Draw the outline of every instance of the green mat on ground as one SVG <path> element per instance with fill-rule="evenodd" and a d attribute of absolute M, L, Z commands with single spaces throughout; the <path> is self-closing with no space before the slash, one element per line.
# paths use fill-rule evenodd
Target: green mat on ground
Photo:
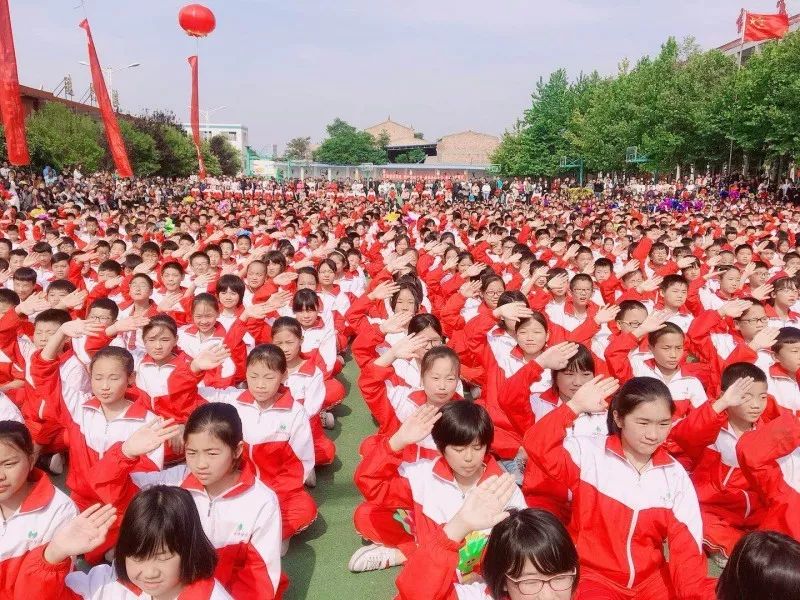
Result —
<path fill-rule="evenodd" d="M 284 596 L 285 600 L 297 600 L 331 598 L 369 598 L 377 600 L 390 600 L 395 594 L 394 581 L 400 569 L 395 569 L 357 574 L 350 573 L 347 564 L 353 552 L 362 545 L 361 538 L 355 532 L 352 520 L 353 511 L 362 498 L 353 483 L 353 473 L 359 460 L 358 447 L 365 437 L 375 432 L 376 428 L 356 384 L 359 370 L 354 361 L 350 358 L 339 378 L 348 387 L 348 394 L 343 404 L 334 410 L 337 419 L 336 428 L 328 433 L 336 442 L 337 458 L 332 466 L 317 469 L 317 486 L 311 492 L 319 507 L 319 517 L 309 528 L 294 538 L 282 564 L 291 581 L 290 588 Z"/>

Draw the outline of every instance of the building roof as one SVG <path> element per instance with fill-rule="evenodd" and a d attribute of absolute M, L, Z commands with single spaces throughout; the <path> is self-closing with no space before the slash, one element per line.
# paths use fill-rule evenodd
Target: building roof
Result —
<path fill-rule="evenodd" d="M 465 130 L 467 131 L 458 132 L 446 135 L 439 138 L 439 142 L 440 141 L 447 138 L 458 136 L 466 135 L 468 134 L 490 138 L 498 140 L 500 139 L 499 136 L 478 132 L 471 130 Z"/>

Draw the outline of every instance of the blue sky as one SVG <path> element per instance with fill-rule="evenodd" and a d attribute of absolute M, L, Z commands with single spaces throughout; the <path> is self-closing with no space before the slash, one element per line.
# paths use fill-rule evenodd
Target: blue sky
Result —
<path fill-rule="evenodd" d="M 694 36 L 703 47 L 714 47 L 737 37 L 735 22 L 741 5 L 734 0 L 344 0 L 335 1 L 209 0 L 204 3 L 216 13 L 217 29 L 200 43 L 200 108 L 228 107 L 212 116 L 212 122 L 246 124 L 254 148 L 282 147 L 291 137 L 307 135 L 317 142 L 323 138 L 325 125 L 338 116 L 361 128 L 383 120 L 387 115 L 424 133 L 429 140 L 467 129 L 497 134 L 510 127 L 528 104 L 536 79 L 564 66 L 574 78 L 580 72 L 614 73 L 621 58 L 656 53 L 667 36 Z M 171 0 L 85 0 L 101 62 L 108 67 L 140 62 L 143 66 L 114 74 L 123 109 L 134 114 L 145 108 L 167 108 L 186 121 L 189 101 L 189 69 L 185 58 L 195 52 L 195 41 L 184 34 L 177 24 L 177 12 L 186 2 Z M 72 74 L 78 96 L 88 87 L 89 73 L 78 61 L 87 60 L 85 37 L 77 25 L 84 15 L 78 0 L 10 0 L 21 83 L 34 87 L 54 88 L 65 74 Z M 748 11 L 775 12 L 775 0 L 748 0 Z M 787 0 L 790 14 L 800 13 L 800 0 Z"/>

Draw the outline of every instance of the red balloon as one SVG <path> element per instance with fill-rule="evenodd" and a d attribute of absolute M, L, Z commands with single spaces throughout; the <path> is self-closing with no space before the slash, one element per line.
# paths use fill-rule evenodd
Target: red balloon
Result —
<path fill-rule="evenodd" d="M 188 35 L 196 37 L 205 37 L 215 29 L 216 24 L 216 20 L 212 11 L 203 5 L 197 4 L 191 4 L 183 7 L 180 11 L 178 17 L 180 26 L 185 30 Z"/>

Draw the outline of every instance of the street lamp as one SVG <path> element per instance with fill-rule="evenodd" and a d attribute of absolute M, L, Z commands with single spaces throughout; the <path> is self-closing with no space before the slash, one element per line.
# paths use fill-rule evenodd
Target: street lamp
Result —
<path fill-rule="evenodd" d="M 113 97 L 114 89 L 112 75 L 115 71 L 119 71 L 127 69 L 135 68 L 141 66 L 141 63 L 137 62 L 134 62 L 124 66 L 114 67 L 101 67 L 105 74 L 108 81 L 108 86 L 110 89 L 111 94 Z M 79 64 L 89 67 L 91 66 L 88 62 L 84 61 L 79 61 Z"/>
<path fill-rule="evenodd" d="M 223 105 L 213 109 L 204 110 L 199 108 L 198 111 L 205 119 L 201 122 L 209 125 L 211 115 L 219 111 L 227 108 L 227 105 Z M 188 108 L 191 110 L 191 107 Z"/>

